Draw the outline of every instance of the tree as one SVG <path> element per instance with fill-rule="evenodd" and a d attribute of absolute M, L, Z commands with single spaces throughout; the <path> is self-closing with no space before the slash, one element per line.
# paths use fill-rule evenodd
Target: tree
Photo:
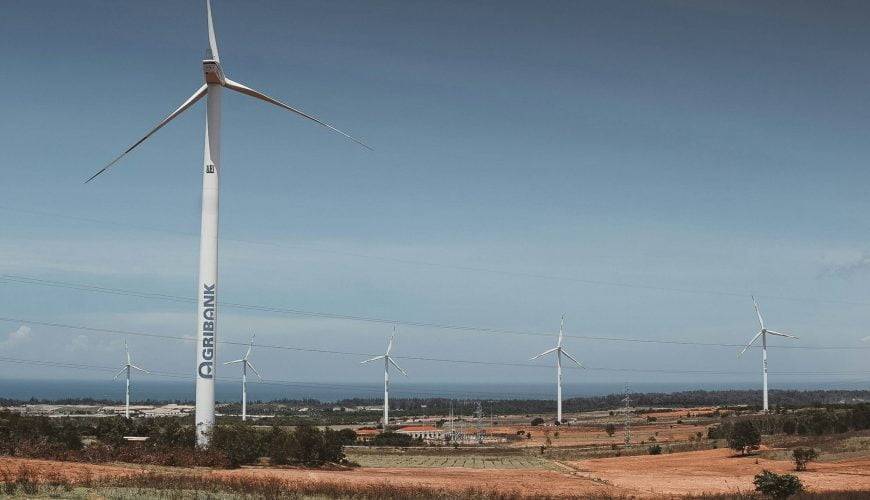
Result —
<path fill-rule="evenodd" d="M 239 465 L 251 463 L 257 460 L 260 455 L 260 442 L 258 433 L 251 426 L 243 424 L 234 424 L 232 425 L 223 425 L 215 426 L 212 431 L 211 449 L 224 452 L 229 460 L 231 467 L 238 467 Z"/>
<path fill-rule="evenodd" d="M 608 423 L 605 428 L 605 431 L 609 437 L 611 437 L 615 434 L 616 428 L 614 424 L 612 423 Z"/>
<path fill-rule="evenodd" d="M 729 448 L 739 452 L 743 455 L 758 449 L 761 441 L 761 435 L 750 420 L 740 420 L 733 426 L 727 439 Z"/>
<path fill-rule="evenodd" d="M 803 486 L 798 477 L 790 474 L 778 474 L 765 470 L 755 476 L 753 481 L 756 486 L 756 491 L 766 496 L 777 498 L 786 498 L 803 490 Z"/>
<path fill-rule="evenodd" d="M 795 448 L 792 453 L 796 471 L 802 471 L 806 470 L 806 467 L 809 462 L 815 460 L 818 456 L 818 452 L 812 448 Z"/>
<path fill-rule="evenodd" d="M 273 426 L 266 438 L 266 452 L 270 459 L 272 465 L 284 465 L 290 463 L 290 458 L 296 455 L 296 442 L 290 434 L 278 426 Z"/>
<path fill-rule="evenodd" d="M 322 437 L 321 433 L 317 428 L 310 425 L 302 425 L 297 427 L 293 435 L 295 443 L 295 455 L 293 458 L 298 462 L 307 465 L 318 465 L 320 462 L 320 450 L 322 446 Z"/>
<path fill-rule="evenodd" d="M 531 425 L 534 426 L 538 426 L 544 423 L 544 419 L 540 417 L 536 417 L 531 421 Z"/>
<path fill-rule="evenodd" d="M 657 445 L 650 446 L 648 449 L 649 454 L 652 455 L 657 455 L 661 454 L 662 450 L 662 446 L 655 444 Z"/>

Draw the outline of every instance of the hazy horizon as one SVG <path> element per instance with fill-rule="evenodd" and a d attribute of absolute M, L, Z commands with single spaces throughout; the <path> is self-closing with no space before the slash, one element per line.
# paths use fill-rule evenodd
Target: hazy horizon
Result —
<path fill-rule="evenodd" d="M 459 383 L 439 384 L 422 382 L 415 384 L 395 384 L 391 386 L 391 396 L 394 400 L 410 398 L 446 398 L 462 400 L 536 399 L 556 401 L 552 385 L 540 383 L 490 384 Z M 123 383 L 104 380 L 53 381 L 48 380 L 22 380 L 18 381 L 0 381 L 1 397 L 22 400 L 96 399 L 123 402 Z M 338 382 L 325 382 L 321 384 L 259 384 L 251 381 L 248 386 L 249 402 L 285 399 L 317 399 L 324 402 L 356 398 L 382 400 L 384 388 L 373 385 L 367 387 Z M 193 402 L 193 384 L 188 382 L 143 380 L 134 382 L 131 398 L 133 402 L 156 401 L 178 401 Z M 680 383 L 637 383 L 629 387 L 631 393 L 669 393 L 698 390 L 715 391 L 740 390 L 760 390 L 755 383 L 745 382 L 725 385 Z M 622 394 L 625 388 L 617 383 L 579 384 L 564 384 L 564 398 Z M 825 384 L 792 384 L 778 389 L 786 390 L 867 390 L 865 385 L 855 382 L 841 381 Z M 239 402 L 240 385 L 238 381 L 218 381 L 216 385 L 216 398 L 219 403 Z"/>

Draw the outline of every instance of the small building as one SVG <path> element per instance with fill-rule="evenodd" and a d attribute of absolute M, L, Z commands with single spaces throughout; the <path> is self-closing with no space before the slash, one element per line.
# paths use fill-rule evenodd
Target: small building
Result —
<path fill-rule="evenodd" d="M 445 430 L 429 425 L 416 425 L 414 426 L 407 426 L 399 428 L 396 433 L 408 435 L 415 439 L 421 439 L 425 441 L 444 441 Z"/>
<path fill-rule="evenodd" d="M 357 441 L 364 443 L 371 441 L 371 440 L 382 432 L 378 429 L 368 428 L 355 429 L 357 437 Z"/>

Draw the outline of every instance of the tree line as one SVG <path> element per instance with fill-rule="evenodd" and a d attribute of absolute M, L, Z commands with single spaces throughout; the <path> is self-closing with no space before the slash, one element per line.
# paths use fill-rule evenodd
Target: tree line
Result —
<path fill-rule="evenodd" d="M 11 412 L 0 412 L 0 454 L 6 455 L 71 461 L 102 462 L 117 461 L 148 464 L 190 466 L 233 467 L 253 463 L 266 456 L 273 465 L 291 464 L 309 466 L 317 466 L 327 463 L 342 463 L 345 459 L 343 447 L 356 441 L 356 433 L 349 429 L 337 431 L 302 425 L 289 430 L 275 425 L 266 432 L 249 425 L 239 423 L 215 426 L 208 451 L 195 451 L 195 435 L 194 426 L 172 417 L 141 419 L 126 419 L 119 417 L 93 418 L 52 418 L 40 416 L 25 416 Z M 125 438 L 132 436 L 147 438 L 143 441 L 131 441 Z"/>

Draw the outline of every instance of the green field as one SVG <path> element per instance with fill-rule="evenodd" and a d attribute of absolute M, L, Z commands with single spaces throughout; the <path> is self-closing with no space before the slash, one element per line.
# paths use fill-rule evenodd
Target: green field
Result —
<path fill-rule="evenodd" d="M 446 453 L 442 455 L 422 455 L 386 453 L 382 454 L 364 453 L 355 453 L 351 451 L 346 454 L 348 459 L 364 467 L 387 468 L 401 468 L 405 467 L 418 468 L 431 468 L 452 467 L 476 469 L 559 469 L 552 461 L 531 456 L 515 454 L 507 455 L 474 455 L 462 454 L 453 455 Z"/>

